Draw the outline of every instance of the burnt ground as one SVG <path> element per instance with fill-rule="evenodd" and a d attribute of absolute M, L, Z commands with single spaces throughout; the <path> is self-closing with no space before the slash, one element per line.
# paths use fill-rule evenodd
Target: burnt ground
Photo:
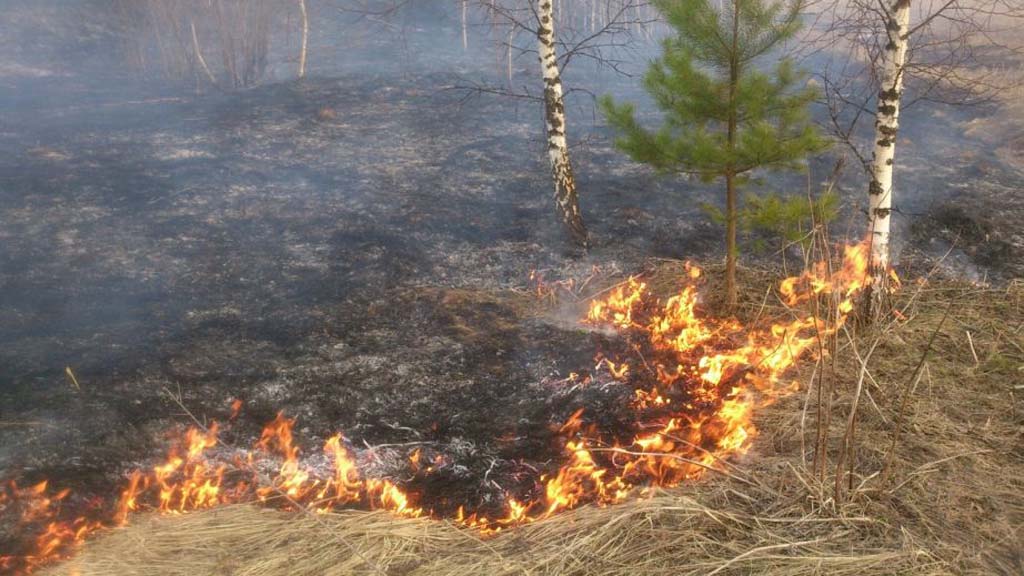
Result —
<path fill-rule="evenodd" d="M 335 430 L 370 444 L 418 441 L 443 443 L 482 466 L 509 453 L 499 438 L 524 437 L 513 452 L 542 456 L 535 437 L 576 408 L 555 405 L 545 383 L 591 366 L 597 336 L 523 313 L 536 303 L 522 293 L 532 269 L 551 270 L 549 277 L 587 277 L 596 263 L 610 275 L 635 267 L 643 254 L 708 254 L 716 230 L 675 195 L 651 195 L 640 209 L 633 202 L 651 179 L 584 167 L 611 161 L 595 152 L 581 166 L 581 185 L 609 218 L 592 217 L 598 247 L 586 256 L 565 245 L 551 212 L 544 158 L 531 121 L 500 101 L 460 104 L 461 95 L 444 91 L 448 78 L 427 76 L 405 82 L 365 75 L 268 86 L 235 96 L 97 103 L 82 110 L 51 110 L 21 126 L 10 126 L 4 139 L 0 380 L 3 384 L 0 466 L 9 475 L 43 476 L 99 486 L 157 451 L 162 430 L 185 419 L 164 391 L 178 392 L 197 417 L 223 419 L 233 397 L 246 401 L 240 432 L 253 434 L 280 409 L 299 419 L 300 434 L 312 447 Z M 82 388 L 76 391 L 62 371 L 71 366 Z M 319 113 L 325 106 L 337 111 L 336 117 Z"/>
<path fill-rule="evenodd" d="M 525 291 L 531 269 L 545 270 L 551 278 L 587 278 L 596 264 L 608 277 L 640 269 L 648 256 L 714 259 L 719 232 L 699 206 L 717 199 L 715 187 L 657 178 L 613 152 L 608 132 L 581 122 L 576 168 L 596 246 L 586 255 L 566 245 L 552 213 L 547 172 L 534 109 L 495 99 L 462 100 L 449 75 L 431 72 L 401 76 L 356 72 L 339 77 L 269 85 L 234 95 L 180 96 L 112 91 L 80 97 L 72 80 L 41 78 L 3 87 L 11 93 L 0 131 L 0 477 L 55 478 L 59 484 L 108 494 L 124 472 L 158 453 L 163 430 L 188 421 L 164 390 L 171 390 L 199 418 L 225 418 L 233 398 L 246 401 L 235 435 L 245 443 L 280 409 L 299 419 L 299 435 L 314 451 L 325 436 L 341 430 L 357 445 L 418 443 L 451 457 L 448 489 L 472 491 L 496 460 L 512 470 L 525 454 L 539 467 L 551 454 L 551 428 L 584 401 L 614 405 L 615 390 L 589 401 L 565 391 L 560 379 L 591 366 L 595 350 L 614 344 L 555 315 L 535 314 L 536 303 Z M 908 190 L 900 225 L 914 232 L 904 250 L 916 264 L 957 244 L 948 271 L 999 280 L 1021 275 L 1021 164 L 986 152 L 980 140 L 964 139 L 961 112 L 940 122 L 904 121 L 906 166 L 898 176 Z M 860 187 L 849 184 L 841 229 L 860 233 Z M 82 387 L 77 391 L 63 373 L 70 366 Z M 826 174 L 831 163 L 822 160 L 811 174 Z"/>

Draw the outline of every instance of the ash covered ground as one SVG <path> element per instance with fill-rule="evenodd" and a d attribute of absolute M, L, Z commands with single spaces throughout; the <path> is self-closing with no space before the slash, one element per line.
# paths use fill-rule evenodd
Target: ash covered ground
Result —
<path fill-rule="evenodd" d="M 4 469 L 49 477 L 106 478 L 153 454 L 162 432 L 183 417 L 164 390 L 179 393 L 196 416 L 224 419 L 232 398 L 245 400 L 243 418 L 255 432 L 279 410 L 299 419 L 299 430 L 313 448 L 335 430 L 371 444 L 421 441 L 451 444 L 480 462 L 500 455 L 499 437 L 515 436 L 522 420 L 540 429 L 569 415 L 575 406 L 553 406 L 545 382 L 592 367 L 595 337 L 566 325 L 563 315 L 548 320 L 527 312 L 539 304 L 528 292 L 530 271 L 543 270 L 551 280 L 588 277 L 594 264 L 610 275 L 633 269 L 658 241 L 662 255 L 706 254 L 717 234 L 694 203 L 682 204 L 678 195 L 653 196 L 638 209 L 632 197 L 653 184 L 606 149 L 580 153 L 580 182 L 602 209 L 591 218 L 598 247 L 586 255 L 565 244 L 552 210 L 543 152 L 533 117 L 493 99 L 462 105 L 445 74 L 397 79 L 356 74 L 262 87 L 239 95 L 105 105 L 32 123 L 18 138 L 5 139 L 2 350 Z M 71 366 L 82 388 L 76 391 L 63 372 Z"/>
<path fill-rule="evenodd" d="M 587 278 L 598 265 L 605 279 L 642 269 L 649 257 L 716 260 L 720 229 L 709 221 L 700 204 L 719 203 L 718 186 L 656 177 L 613 150 L 609 131 L 596 122 L 582 99 L 570 110 L 577 176 L 595 247 L 585 254 L 567 245 L 553 213 L 539 111 L 530 104 L 494 98 L 469 99 L 453 87 L 468 74 L 495 74 L 489 63 L 443 65 L 411 49 L 360 67 L 324 65 L 305 81 L 274 82 L 238 93 L 198 95 L 118 83 L 117 79 L 23 64 L 0 67 L 0 439 L 0 478 L 51 479 L 85 493 L 109 494 L 126 470 L 160 454 L 165 431 L 189 420 L 164 391 L 174 393 L 200 419 L 225 419 L 235 397 L 246 403 L 234 431 L 246 443 L 279 410 L 299 419 L 298 434 L 314 452 L 325 437 L 342 430 L 354 443 L 414 445 L 449 455 L 457 466 L 446 481 L 471 491 L 496 461 L 513 463 L 529 455 L 539 467 L 551 456 L 551 428 L 584 401 L 612 403 L 615 392 L 589 400 L 566 390 L 561 378 L 592 367 L 595 352 L 616 343 L 568 322 L 566 310 L 545 315 L 528 291 L 530 270 L 544 270 L 550 279 Z M 998 122 L 1000 109 L 940 110 L 920 106 L 904 115 L 899 172 L 903 260 L 922 270 L 956 243 L 943 265 L 946 272 L 999 282 L 1023 273 L 1021 221 L 1024 131 Z M 838 234 L 856 239 L 863 227 L 863 177 L 848 170 Z M 822 159 L 811 166 L 814 185 L 828 175 L 832 160 Z M 517 81 L 534 82 L 534 62 L 523 59 Z M 803 193 L 806 176 L 792 176 L 777 182 Z M 627 78 L 601 85 L 632 97 Z M 1003 125 L 1005 138 L 975 127 L 985 122 Z M 64 367 L 72 368 L 81 388 L 71 385 Z"/>

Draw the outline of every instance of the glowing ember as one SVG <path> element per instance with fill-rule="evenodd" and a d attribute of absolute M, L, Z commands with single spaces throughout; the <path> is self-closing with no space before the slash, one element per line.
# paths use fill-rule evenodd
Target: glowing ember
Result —
<path fill-rule="evenodd" d="M 751 419 L 754 409 L 796 389 L 797 384 L 784 376 L 799 358 L 813 350 L 818 338 L 827 337 L 842 325 L 869 276 L 866 245 L 845 247 L 842 265 L 833 270 L 824 262 L 799 276 L 782 280 L 778 291 L 787 304 L 794 307 L 819 297 L 830 298 L 840 316 L 828 324 L 810 313 L 770 325 L 745 327 L 735 320 L 701 317 L 697 284 L 703 276 L 699 268 L 687 265 L 683 289 L 663 303 L 653 298 L 644 282 L 631 278 L 591 304 L 584 322 L 620 330 L 635 351 L 635 357 L 612 359 L 600 356 L 596 369 L 633 388 L 631 407 L 639 432 L 628 438 L 608 437 L 587 422 L 581 408 L 560 427 L 566 461 L 555 471 L 538 476 L 532 498 L 508 493 L 501 516 L 490 518 L 460 506 L 452 519 L 459 524 L 490 533 L 542 519 L 588 502 L 603 505 L 619 502 L 644 485 L 672 486 L 700 476 L 720 459 L 745 453 L 757 433 Z M 138 510 L 178 513 L 236 502 L 259 502 L 290 509 L 303 508 L 323 513 L 346 505 L 382 509 L 407 517 L 435 516 L 421 506 L 422 494 L 408 492 L 388 479 L 363 477 L 341 434 L 329 438 L 322 447 L 328 467 L 307 464 L 293 438 L 294 420 L 278 413 L 251 450 L 236 451 L 222 444 L 216 423 L 207 429 L 191 428 L 174 443 L 162 464 L 131 473 L 115 505 L 97 520 L 69 516 L 67 490 L 51 490 L 46 481 L 24 489 L 12 483 L 0 490 L 0 514 L 9 515 L 23 534 L 38 534 L 16 555 L 0 556 L 0 572 L 26 575 L 45 563 L 68 556 L 90 534 L 104 527 L 122 525 Z M 409 456 L 409 467 L 418 473 L 430 473 L 430 462 L 418 450 Z M 243 406 L 237 400 L 231 407 L 233 421 Z"/>

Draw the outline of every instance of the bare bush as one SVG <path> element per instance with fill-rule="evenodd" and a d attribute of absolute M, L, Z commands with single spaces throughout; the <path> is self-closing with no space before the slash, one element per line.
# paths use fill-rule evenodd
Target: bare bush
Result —
<path fill-rule="evenodd" d="M 114 25 L 123 40 L 127 64 L 147 74 L 156 73 L 173 81 L 194 81 L 198 85 L 207 82 L 221 89 L 234 89 L 256 85 L 263 77 L 267 68 L 274 20 L 279 16 L 278 3 L 268 0 L 110 0 Z"/>

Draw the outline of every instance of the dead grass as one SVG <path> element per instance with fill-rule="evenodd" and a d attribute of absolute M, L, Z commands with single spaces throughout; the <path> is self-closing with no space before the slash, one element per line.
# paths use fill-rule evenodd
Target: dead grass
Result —
<path fill-rule="evenodd" d="M 759 434 L 751 454 L 735 464 L 754 485 L 715 475 L 691 486 L 648 494 L 625 504 L 606 508 L 586 507 L 488 539 L 441 521 L 400 519 L 381 512 L 349 511 L 318 516 L 237 506 L 173 517 L 146 516 L 88 543 L 77 557 L 45 573 L 52 575 L 240 575 L 251 576 L 372 574 L 407 575 L 527 575 L 866 574 L 1024 574 L 1024 454 L 1020 383 L 1024 377 L 1024 285 L 995 290 L 956 283 L 906 287 L 897 302 L 908 320 L 854 332 L 840 341 L 835 373 L 829 374 L 835 389 L 828 462 L 815 473 L 812 464 L 815 424 L 813 410 L 805 411 L 806 393 L 793 394 L 758 413 Z M 880 341 L 867 369 L 852 445 L 852 472 L 837 497 L 834 462 L 850 407 L 860 367 L 852 358 L 852 345 L 864 350 L 876 337 Z M 747 294 L 745 314 L 756 314 L 779 303 L 754 290 Z M 662 262 L 647 277 L 653 286 L 665 288 L 678 263 Z M 883 473 L 905 393 L 906 409 L 888 478 Z M 934 333 L 934 341 L 916 383 L 912 376 Z M 762 272 L 748 271 L 751 286 L 764 286 Z M 809 382 L 811 367 L 798 377 Z"/>
<path fill-rule="evenodd" d="M 148 518 L 129 529 L 116 531 L 86 548 L 80 555 L 50 574 L 110 575 L 321 575 L 364 574 L 442 575 L 571 574 L 650 575 L 767 573 L 782 574 L 901 574 L 913 568 L 929 573 L 942 573 L 940 564 L 912 546 L 888 547 L 880 539 L 858 536 L 855 546 L 849 540 L 872 520 L 829 519 L 778 514 L 760 517 L 756 502 L 721 487 L 698 498 L 681 493 L 663 494 L 610 508 L 587 507 L 486 541 L 441 521 L 396 519 L 384 513 L 351 512 L 314 517 L 239 506 L 169 518 Z"/>

